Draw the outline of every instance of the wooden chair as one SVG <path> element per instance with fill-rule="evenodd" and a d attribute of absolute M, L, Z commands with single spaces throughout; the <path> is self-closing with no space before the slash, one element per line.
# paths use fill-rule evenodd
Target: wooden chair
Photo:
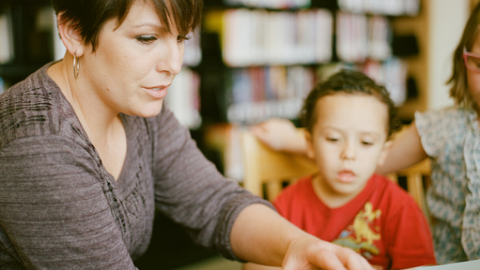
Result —
<path fill-rule="evenodd" d="M 430 214 L 426 203 L 425 196 L 425 190 L 424 186 L 425 180 L 429 180 L 428 178 L 431 172 L 431 164 L 428 158 L 408 168 L 401 170 L 397 172 L 386 175 L 386 177 L 393 181 L 393 182 L 398 183 L 398 177 L 405 177 L 406 181 L 407 191 L 413 198 L 426 217 L 428 222 L 431 222 L 430 218 Z"/>
<path fill-rule="evenodd" d="M 266 146 L 262 143 L 249 131 L 244 131 L 242 135 L 242 147 L 244 159 L 245 176 L 244 179 L 244 188 L 257 195 L 273 201 L 280 192 L 285 181 L 293 181 L 300 177 L 309 175 L 314 173 L 318 170 L 313 160 L 302 155 L 298 155 L 282 152 L 275 151 Z M 429 176 L 430 172 L 430 161 L 427 159 L 409 168 L 400 171 L 396 173 L 387 175 L 388 178 L 398 184 L 398 178 L 403 176 L 406 177 L 407 187 L 408 192 L 414 199 L 430 222 L 428 209 L 425 202 L 425 194 L 423 182 L 423 176 Z M 300 128 L 298 132 L 304 132 Z"/>
<path fill-rule="evenodd" d="M 242 135 L 242 148 L 245 172 L 244 181 L 244 188 L 256 195 L 267 199 L 272 202 L 282 190 L 283 182 L 288 181 L 293 181 L 300 177 L 312 174 L 318 170 L 313 161 L 305 156 L 275 151 L 261 143 L 250 131 L 244 131 Z M 301 129 L 299 132 L 303 132 Z"/>

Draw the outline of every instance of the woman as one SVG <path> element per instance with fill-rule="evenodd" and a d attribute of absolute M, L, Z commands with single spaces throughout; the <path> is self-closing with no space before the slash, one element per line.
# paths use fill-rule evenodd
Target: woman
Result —
<path fill-rule="evenodd" d="M 319 240 L 301 231 L 278 216 L 269 204 L 238 187 L 236 183 L 223 178 L 201 154 L 189 136 L 189 132 L 180 126 L 169 110 L 162 105 L 169 86 L 181 68 L 184 39 L 200 23 L 201 0 L 179 0 L 85 1 L 53 0 L 60 36 L 68 51 L 63 60 L 48 64 L 0 96 L 0 228 L 0 268 L 5 269 L 43 268 L 52 269 L 136 269 L 132 261 L 143 254 L 149 243 L 155 207 L 183 226 L 198 244 L 216 249 L 228 258 L 270 265 L 284 265 L 285 269 L 313 269 L 313 265 L 330 269 L 371 269 L 365 260 L 350 251 Z"/>

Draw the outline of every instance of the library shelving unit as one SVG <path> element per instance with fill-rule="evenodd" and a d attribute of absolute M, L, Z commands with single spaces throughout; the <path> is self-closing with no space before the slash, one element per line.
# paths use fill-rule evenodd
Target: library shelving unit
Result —
<path fill-rule="evenodd" d="M 198 67 L 201 79 L 201 111 L 207 146 L 221 153 L 222 160 L 218 167 L 223 167 L 226 176 L 241 181 L 243 176 L 239 143 L 239 132 L 250 125 L 272 117 L 288 118 L 298 125 L 297 116 L 303 100 L 314 84 L 342 68 L 353 68 L 361 70 L 378 82 L 386 86 L 398 107 L 417 99 L 419 95 L 416 78 L 410 75 L 406 58 L 417 57 L 420 53 L 416 36 L 411 34 L 397 36 L 393 26 L 398 18 L 413 18 L 421 16 L 421 0 L 324 0 L 270 1 L 216 0 L 206 2 L 202 36 L 203 61 Z M 410 123 L 414 114 L 402 114 L 402 121 Z"/>

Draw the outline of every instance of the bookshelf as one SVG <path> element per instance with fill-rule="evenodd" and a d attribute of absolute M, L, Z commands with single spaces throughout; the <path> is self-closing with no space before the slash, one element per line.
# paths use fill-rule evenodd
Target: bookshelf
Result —
<path fill-rule="evenodd" d="M 206 4 L 203 28 L 204 38 L 211 42 L 201 44 L 204 52 L 209 51 L 212 61 L 206 56 L 198 68 L 202 79 L 201 94 L 206 144 L 223 154 L 222 165 L 227 176 L 241 181 L 243 176 L 235 162 L 241 154 L 235 144 L 239 132 L 251 125 L 272 117 L 288 118 L 295 122 L 303 100 L 315 83 L 342 68 L 359 68 L 391 91 L 392 98 L 401 109 L 405 104 L 417 110 L 422 110 L 424 91 L 409 67 L 411 59 L 419 58 L 424 61 L 416 32 L 397 32 L 398 25 L 397 20 L 419 20 L 424 14 L 423 6 L 427 0 L 356 0 L 267 1 L 217 0 Z M 400 109 L 403 122 L 410 122 L 413 118 L 413 111 Z M 282 4 L 277 6 L 263 6 L 274 2 Z M 223 134 L 228 138 L 219 140 L 219 134 Z M 204 102 L 210 98 L 209 105 L 204 108 Z"/>

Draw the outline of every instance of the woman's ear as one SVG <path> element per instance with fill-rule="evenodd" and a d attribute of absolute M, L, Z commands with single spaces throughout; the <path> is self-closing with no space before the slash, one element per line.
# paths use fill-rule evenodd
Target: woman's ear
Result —
<path fill-rule="evenodd" d="M 382 166 L 385 161 L 389 151 L 392 145 L 392 141 L 390 140 L 384 143 L 383 149 L 382 149 L 379 157 L 377 162 L 377 166 Z"/>
<path fill-rule="evenodd" d="M 83 39 L 81 36 L 79 31 L 71 21 L 68 21 L 63 18 L 63 12 L 57 13 L 57 22 L 59 34 L 68 52 L 72 55 L 76 54 L 77 58 L 83 55 L 85 50 L 85 45 L 84 47 Z"/>
<path fill-rule="evenodd" d="M 313 159 L 315 158 L 315 153 L 313 144 L 312 137 L 311 133 L 309 131 L 305 130 L 306 149 L 306 154 L 308 158 Z"/>

